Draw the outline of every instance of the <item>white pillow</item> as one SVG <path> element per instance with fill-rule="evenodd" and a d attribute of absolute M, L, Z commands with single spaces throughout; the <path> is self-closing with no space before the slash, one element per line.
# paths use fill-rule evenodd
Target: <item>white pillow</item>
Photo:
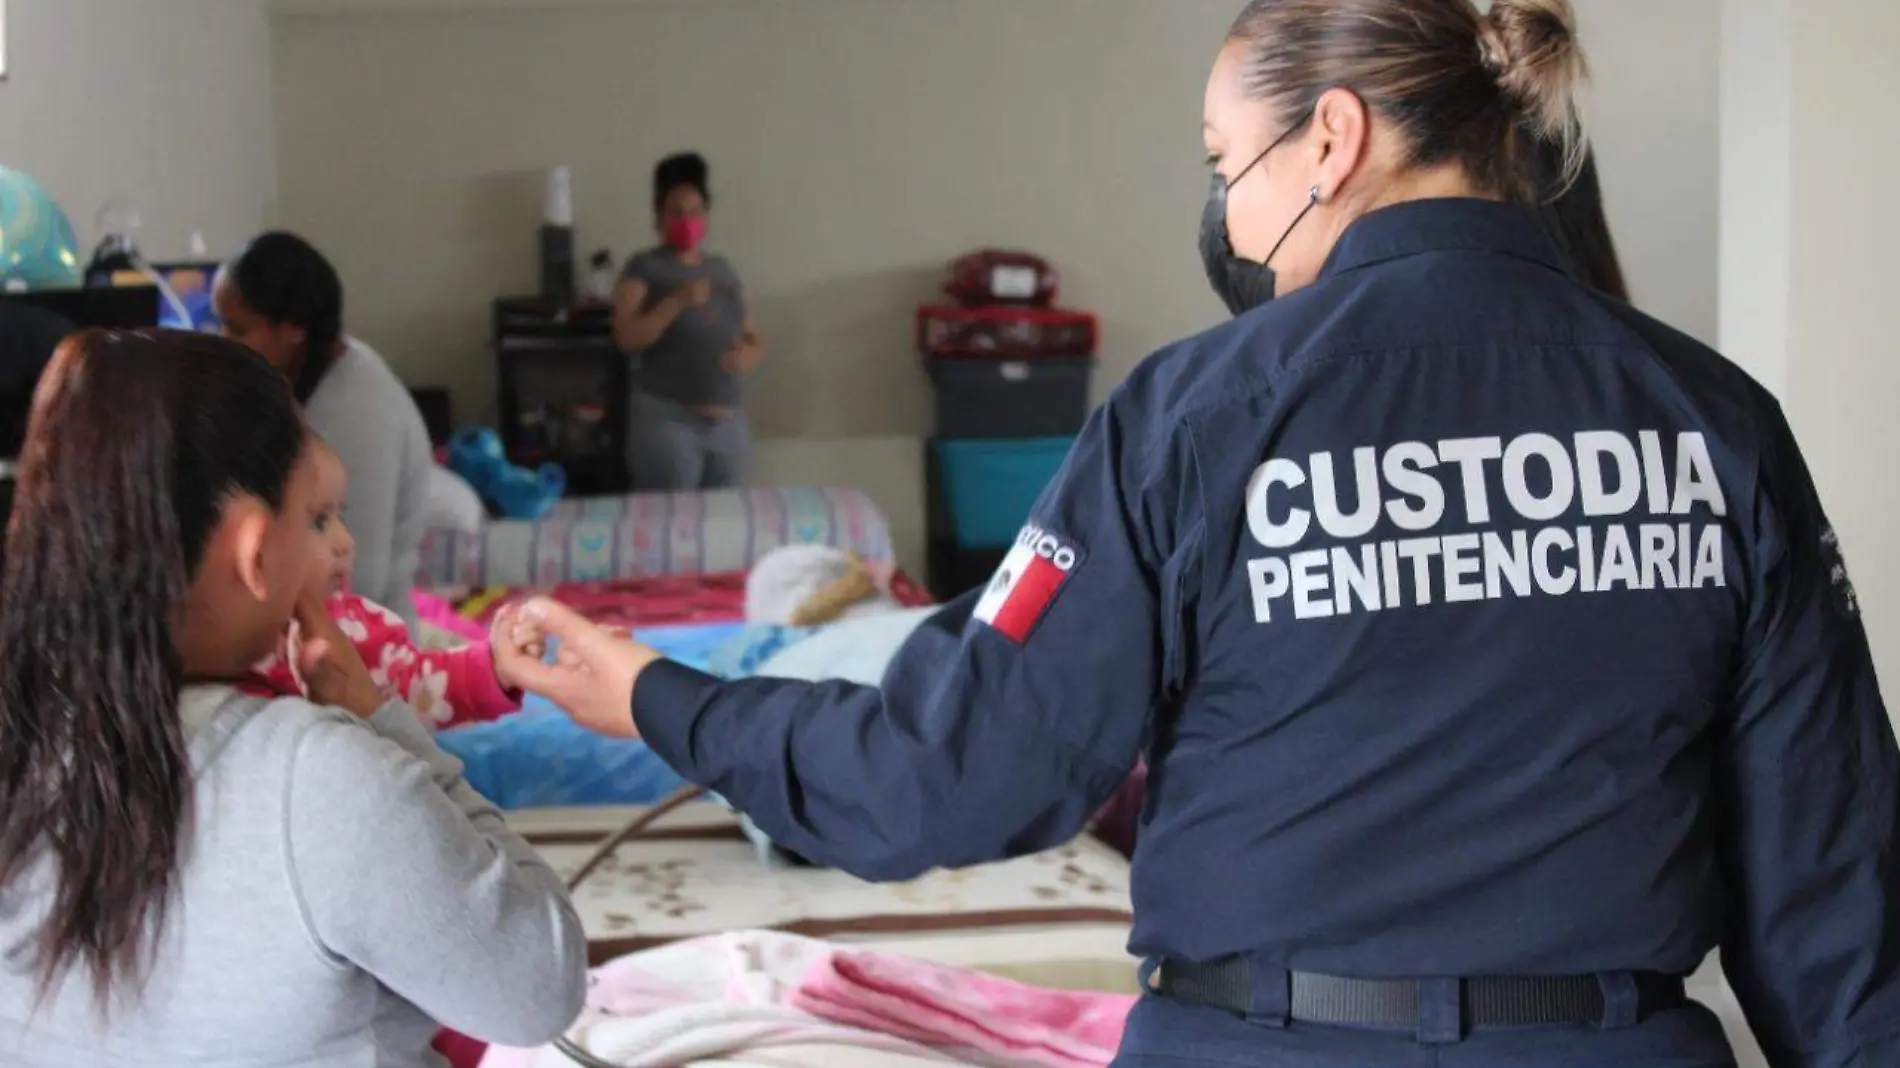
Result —
<path fill-rule="evenodd" d="M 426 490 L 425 516 L 427 529 L 479 536 L 487 523 L 487 512 L 479 496 L 469 483 L 451 471 L 437 465 L 431 468 Z"/>
<path fill-rule="evenodd" d="M 855 567 L 847 551 L 829 546 L 800 544 L 775 548 L 757 559 L 746 580 L 745 619 L 748 623 L 787 626 L 799 608 L 809 602 L 828 586 L 848 576 Z M 847 607 L 835 618 L 840 621 L 888 613 L 904 607 L 880 589 Z"/>
<path fill-rule="evenodd" d="M 758 559 L 747 576 L 745 618 L 750 623 L 785 626 L 789 624 L 793 614 L 823 588 L 848 574 L 851 566 L 848 556 L 837 548 L 821 545 L 799 544 L 775 548 Z"/>

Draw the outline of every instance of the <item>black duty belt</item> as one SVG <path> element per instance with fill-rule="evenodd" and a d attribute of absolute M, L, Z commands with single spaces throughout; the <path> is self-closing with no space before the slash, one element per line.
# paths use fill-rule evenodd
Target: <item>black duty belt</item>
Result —
<path fill-rule="evenodd" d="M 1168 999 L 1243 1015 L 1325 1025 L 1438 1033 L 1442 1041 L 1478 1029 L 1575 1025 L 1602 1027 L 1630 1026 L 1644 1018 L 1682 1006 L 1687 1000 L 1683 980 L 1650 972 L 1539 978 L 1497 977 L 1454 980 L 1370 980 L 1348 979 L 1259 967 L 1240 957 L 1204 964 L 1163 961 L 1143 969 L 1148 989 Z"/>

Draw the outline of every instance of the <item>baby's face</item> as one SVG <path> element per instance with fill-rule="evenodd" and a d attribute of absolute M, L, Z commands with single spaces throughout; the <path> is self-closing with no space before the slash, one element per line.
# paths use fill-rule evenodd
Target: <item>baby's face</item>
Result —
<path fill-rule="evenodd" d="M 339 459 L 327 446 L 322 446 L 318 458 L 318 478 L 315 496 L 319 532 L 323 534 L 326 557 L 318 572 L 321 585 L 317 592 L 326 598 L 347 589 L 354 564 L 354 540 L 342 519 L 348 484 L 347 475 Z"/>

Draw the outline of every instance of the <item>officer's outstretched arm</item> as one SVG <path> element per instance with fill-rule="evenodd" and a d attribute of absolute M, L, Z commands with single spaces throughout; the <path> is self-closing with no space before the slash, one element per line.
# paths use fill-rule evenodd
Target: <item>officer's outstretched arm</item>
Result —
<path fill-rule="evenodd" d="M 1753 584 L 1748 653 L 1718 763 L 1718 803 L 1728 916 L 1722 949 L 1725 970 L 1774 1068 L 1840 1068 L 1900 1064 L 1900 752 L 1878 688 L 1854 593 L 1831 530 L 1790 432 L 1777 415 L 1766 450 L 1755 517 L 1757 543 L 1748 555 Z"/>
<path fill-rule="evenodd" d="M 1175 641 L 1190 550 L 1177 551 L 1178 502 L 1192 473 L 1165 462 L 1166 446 L 1131 440 L 1110 406 L 1092 420 L 971 618 L 953 633 L 925 627 L 905 645 L 880 687 L 758 679 L 724 683 L 672 663 L 655 664 L 641 675 L 634 693 L 634 717 L 643 738 L 682 775 L 727 797 L 781 845 L 822 863 L 871 879 L 900 880 L 934 867 L 971 865 L 1052 846 L 1072 837 L 1131 771 L 1152 714 L 1171 690 Z"/>

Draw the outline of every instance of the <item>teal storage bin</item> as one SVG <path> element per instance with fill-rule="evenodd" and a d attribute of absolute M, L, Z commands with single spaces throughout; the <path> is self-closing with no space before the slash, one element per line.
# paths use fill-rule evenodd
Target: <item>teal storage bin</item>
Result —
<path fill-rule="evenodd" d="M 1057 474 L 1074 441 L 1070 436 L 1041 438 L 940 440 L 935 443 L 938 477 L 954 540 L 962 548 L 995 548 L 1013 544 L 1043 490 Z"/>

